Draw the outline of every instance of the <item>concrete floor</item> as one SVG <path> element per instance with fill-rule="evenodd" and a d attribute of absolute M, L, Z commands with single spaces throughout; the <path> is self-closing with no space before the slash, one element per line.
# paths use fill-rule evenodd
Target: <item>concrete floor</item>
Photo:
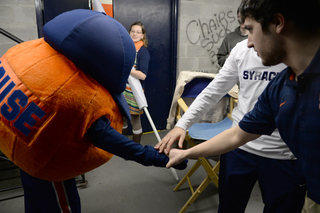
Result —
<path fill-rule="evenodd" d="M 85 178 L 89 183 L 78 188 L 81 199 L 82 209 L 82 213 L 102 213 L 106 212 L 111 213 L 178 213 L 190 196 L 190 191 L 186 182 L 176 193 L 172 189 L 176 186 L 177 182 L 170 170 L 164 168 L 148 167 L 143 166 L 131 161 L 126 161 L 116 156 L 114 156 L 109 162 L 98 168 L 85 174 Z M 208 213 L 217 212 L 219 201 L 218 194 L 218 190 L 215 185 L 211 182 L 205 190 L 187 210 L 186 213 Z M 20 213 L 24 212 L 24 205 L 23 196 L 15 198 L 6 199 L 15 196 L 23 195 L 23 190 L 21 189 L 12 190 L 0 193 L 0 213 Z M 252 193 L 251 198 L 247 207 L 246 213 L 256 213 L 263 212 L 263 205 L 261 198 L 259 187 L 256 185 Z M 196 188 L 206 176 L 204 169 L 200 169 L 193 175 L 191 180 Z M 156 145 L 157 140 L 153 133 L 143 134 L 142 144 Z M 15 178 L 14 180 L 8 181 L 0 181 L 0 189 L 7 187 L 15 181 L 19 186 L 19 179 Z M 196 161 L 190 160 L 187 169 L 182 171 L 177 171 L 180 180 Z M 160 137 L 163 137 L 168 131 L 160 131 Z M 17 169 L 14 173 L 19 173 Z"/>

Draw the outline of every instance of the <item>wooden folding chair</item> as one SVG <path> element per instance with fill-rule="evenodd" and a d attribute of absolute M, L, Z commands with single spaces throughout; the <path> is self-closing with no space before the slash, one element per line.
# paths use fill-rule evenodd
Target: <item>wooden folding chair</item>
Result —
<path fill-rule="evenodd" d="M 217 162 L 214 166 L 210 163 L 208 159 L 203 157 L 198 158 L 196 162 L 183 178 L 181 180 L 174 189 L 176 192 L 187 180 L 192 194 L 188 201 L 185 204 L 180 211 L 180 213 L 184 213 L 187 209 L 197 198 L 205 189 L 209 185 L 211 181 L 218 187 L 218 182 L 219 178 L 218 174 L 220 166 L 219 156 L 209 157 Z M 197 123 L 188 129 L 185 140 L 188 142 L 191 147 L 196 146 L 196 142 L 208 140 L 213 137 L 225 130 L 230 128 L 232 124 L 231 114 L 235 103 L 237 103 L 237 99 L 234 98 L 228 95 L 224 96 L 229 98 L 229 104 L 227 116 L 222 121 L 214 123 Z M 183 99 L 185 96 L 190 97 L 195 97 L 209 84 L 212 79 L 201 78 L 196 78 L 184 86 L 185 88 L 183 93 L 177 102 L 176 118 L 180 119 L 183 112 L 187 111 L 188 107 Z M 206 178 L 205 178 L 195 191 L 193 187 L 190 178 L 194 172 L 201 166 L 204 168 L 207 174 Z"/>

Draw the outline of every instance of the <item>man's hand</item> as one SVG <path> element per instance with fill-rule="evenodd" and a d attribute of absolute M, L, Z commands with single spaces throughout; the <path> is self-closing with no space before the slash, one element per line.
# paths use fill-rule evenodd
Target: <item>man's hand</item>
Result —
<path fill-rule="evenodd" d="M 166 166 L 166 168 L 169 168 L 176 165 L 181 163 L 182 162 L 187 159 L 186 156 L 186 154 L 187 150 L 173 149 L 170 152 L 168 158 L 169 156 L 169 161 Z"/>
<path fill-rule="evenodd" d="M 179 140 L 178 144 L 181 149 L 186 135 L 186 131 L 183 129 L 179 127 L 174 127 L 154 148 L 159 150 L 159 153 L 162 153 L 164 150 L 164 153 L 168 155 L 170 151 L 172 144 L 177 140 Z"/>

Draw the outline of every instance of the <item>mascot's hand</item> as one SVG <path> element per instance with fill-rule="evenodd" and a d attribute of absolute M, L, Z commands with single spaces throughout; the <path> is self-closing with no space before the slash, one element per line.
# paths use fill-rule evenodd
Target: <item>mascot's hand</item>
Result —
<path fill-rule="evenodd" d="M 148 166 L 153 165 L 157 167 L 166 167 L 166 165 L 169 161 L 169 157 L 162 153 L 160 153 L 153 147 L 149 145 L 144 146 L 147 150 L 147 152 L 145 160 L 142 164 Z M 184 161 L 177 165 L 173 166 L 173 168 L 180 170 L 184 170 L 187 166 L 187 164 L 188 160 L 184 160 Z"/>

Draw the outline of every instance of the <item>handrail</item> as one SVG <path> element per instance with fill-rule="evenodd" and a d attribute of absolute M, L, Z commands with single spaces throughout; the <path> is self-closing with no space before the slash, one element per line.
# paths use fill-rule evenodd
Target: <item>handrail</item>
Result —
<path fill-rule="evenodd" d="M 44 23 L 43 16 L 43 9 L 42 0 L 35 0 L 36 19 L 37 21 L 38 39 L 39 38 L 43 37 L 42 32 L 43 27 Z"/>
<path fill-rule="evenodd" d="M 17 42 L 17 43 L 21 43 L 24 42 L 24 41 L 13 35 L 5 30 L 1 28 L 0 29 L 0 33 L 1 33 L 11 39 Z"/>

